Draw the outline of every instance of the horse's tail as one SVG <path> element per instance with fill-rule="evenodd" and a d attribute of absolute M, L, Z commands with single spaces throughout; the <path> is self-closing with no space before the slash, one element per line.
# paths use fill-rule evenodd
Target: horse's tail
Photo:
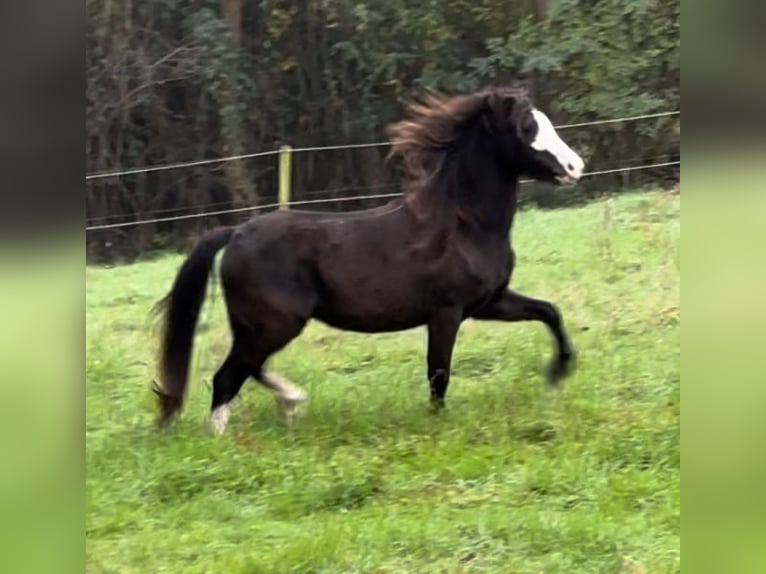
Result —
<path fill-rule="evenodd" d="M 183 403 L 197 319 L 205 297 L 208 279 L 218 251 L 227 245 L 234 231 L 234 227 L 224 227 L 213 230 L 201 238 L 180 268 L 169 293 L 156 304 L 155 310 L 163 313 L 159 365 L 160 385 L 154 382 L 154 391 L 159 399 L 159 423 L 165 426 L 181 408 Z"/>

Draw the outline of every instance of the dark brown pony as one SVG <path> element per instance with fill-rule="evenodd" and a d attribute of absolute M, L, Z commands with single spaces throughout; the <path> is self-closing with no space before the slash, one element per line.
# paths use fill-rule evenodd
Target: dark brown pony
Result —
<path fill-rule="evenodd" d="M 280 211 L 258 216 L 239 226 L 213 230 L 201 239 L 181 267 L 169 294 L 160 302 L 165 311 L 160 363 L 161 386 L 155 388 L 160 400 L 160 422 L 167 425 L 182 407 L 196 323 L 216 253 L 224 247 L 220 271 L 233 342 L 229 354 L 214 376 L 211 408 L 214 431 L 222 432 L 228 418 L 228 405 L 249 376 L 275 392 L 284 405 L 292 406 L 306 398 L 303 392 L 264 367 L 268 358 L 300 334 L 310 318 L 340 329 L 370 333 L 398 331 L 426 324 L 428 333 L 427 370 L 432 405 L 443 406 L 449 381 L 452 351 L 462 320 L 541 321 L 548 327 L 556 343 L 556 353 L 547 370 L 548 383 L 556 384 L 570 372 L 575 355 L 557 308 L 548 302 L 524 296 L 507 289 L 515 261 L 509 237 L 516 208 L 518 179 L 523 176 L 565 184 L 579 179 L 584 163 L 558 136 L 547 117 L 534 107 L 524 91 L 513 88 L 487 88 L 477 93 L 450 98 L 433 96 L 408 106 L 411 118 L 389 127 L 392 144 L 391 158 L 399 160 L 406 178 L 403 197 L 376 209 L 337 214 L 300 211 Z"/>

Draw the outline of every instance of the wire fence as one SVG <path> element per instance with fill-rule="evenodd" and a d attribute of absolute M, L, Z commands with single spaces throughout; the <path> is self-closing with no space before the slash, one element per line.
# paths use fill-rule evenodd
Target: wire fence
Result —
<path fill-rule="evenodd" d="M 86 226 L 86 231 L 92 231 L 112 229 L 200 218 L 256 211 L 277 208 L 284 205 L 289 206 L 305 206 L 326 203 L 336 203 L 352 201 L 395 198 L 401 196 L 402 192 L 363 195 L 300 200 L 283 203 L 277 202 L 230 209 L 217 210 L 198 213 L 152 218 L 123 222 Z M 680 165 L 681 161 L 667 161 L 642 165 L 592 171 L 583 173 L 582 177 L 586 177 L 609 174 L 675 166 Z M 336 191 L 344 191 L 357 188 L 341 188 L 337 190 L 328 190 L 328 192 Z M 520 183 L 525 184 L 531 183 L 535 180 L 521 180 Z M 312 148 L 305 148 L 301 151 L 308 151 Z M 393 186 L 397 184 L 386 184 Z"/>
<path fill-rule="evenodd" d="M 85 176 L 86 181 L 152 172 L 180 169 L 255 158 L 276 155 L 280 154 L 282 150 L 277 149 L 265 151 L 207 159 L 161 165 L 91 173 Z M 680 115 L 680 110 L 670 111 L 608 119 L 558 125 L 556 129 L 568 129 L 602 125 Z M 368 143 L 302 147 L 290 148 L 291 153 L 338 150 L 383 147 L 390 145 L 390 141 L 382 141 Z"/>
<path fill-rule="evenodd" d="M 231 199 L 191 205 L 144 210 L 141 211 L 142 216 L 146 217 L 178 215 L 191 211 L 208 210 L 215 208 L 220 209 L 231 205 Z M 300 192 L 301 197 L 330 197 L 345 192 L 359 192 L 373 190 L 390 189 L 399 187 L 401 183 L 393 182 L 384 182 L 375 184 L 355 186 L 348 186 L 326 189 L 320 189 Z M 610 161 L 599 167 L 599 171 L 620 167 L 631 167 L 642 164 L 669 161 L 668 154 L 646 156 Z M 134 217 L 134 213 L 117 213 L 108 215 L 96 216 L 88 219 L 87 224 L 97 224 L 118 223 L 120 219 Z M 270 203 L 278 199 L 276 194 L 261 197 L 262 200 L 266 200 Z"/>

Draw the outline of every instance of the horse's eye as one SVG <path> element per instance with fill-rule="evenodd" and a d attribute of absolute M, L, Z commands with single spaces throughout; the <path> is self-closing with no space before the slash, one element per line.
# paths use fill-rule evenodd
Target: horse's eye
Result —
<path fill-rule="evenodd" d="M 533 123 L 526 123 L 522 128 L 522 132 L 523 136 L 527 139 L 531 139 L 533 136 L 535 127 Z"/>
<path fill-rule="evenodd" d="M 521 128 L 521 132 L 524 137 L 529 139 L 533 137 L 535 128 L 536 126 L 535 122 L 532 117 L 528 117 L 524 119 Z"/>

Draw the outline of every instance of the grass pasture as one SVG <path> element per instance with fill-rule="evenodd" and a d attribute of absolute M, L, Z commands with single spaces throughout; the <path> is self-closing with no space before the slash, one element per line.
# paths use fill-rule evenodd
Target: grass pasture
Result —
<path fill-rule="evenodd" d="M 226 436 L 215 438 L 204 431 L 210 395 L 207 385 L 230 344 L 217 284 L 202 311 L 187 403 L 173 432 L 159 435 L 153 428 L 154 402 L 149 391 L 155 348 L 147 312 L 171 284 L 181 256 L 109 269 L 87 268 L 87 483 L 86 560 L 88 573 L 220 572 L 225 573 L 337 572 L 382 573 L 490 572 L 513 573 L 666 573 L 680 570 L 680 196 L 657 192 L 631 194 L 573 209 L 521 212 L 513 230 L 518 262 L 512 285 L 519 291 L 557 303 L 579 353 L 578 369 L 559 394 L 545 389 L 541 372 L 553 349 L 545 328 L 540 324 L 464 323 L 457 341 L 446 411 L 436 416 L 427 412 L 423 330 L 381 335 L 346 334 L 314 323 L 270 365 L 310 392 L 309 410 L 291 429 L 281 420 L 272 397 L 255 383 L 247 383 L 234 407 Z"/>

